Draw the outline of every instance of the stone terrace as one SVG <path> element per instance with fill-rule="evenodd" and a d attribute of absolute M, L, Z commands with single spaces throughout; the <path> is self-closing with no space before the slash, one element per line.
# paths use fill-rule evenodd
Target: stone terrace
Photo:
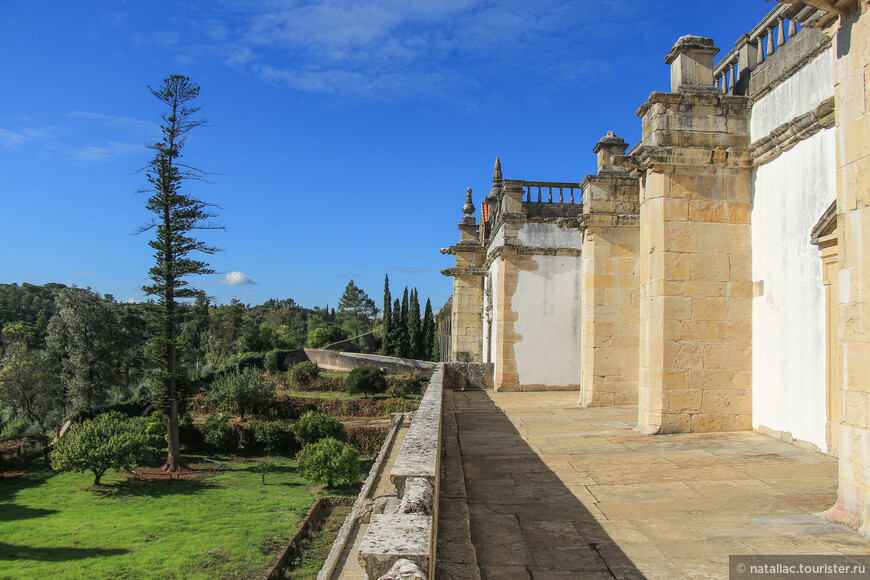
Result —
<path fill-rule="evenodd" d="M 439 578 L 471 578 L 498 579 L 727 578 L 729 554 L 870 554 L 870 542 L 847 528 L 827 522 L 821 513 L 837 500 L 837 460 L 754 432 L 742 432 L 645 436 L 633 430 L 638 412 L 635 407 L 583 408 L 576 405 L 580 393 L 562 392 L 518 393 L 445 389 L 442 478 L 437 565 Z"/>

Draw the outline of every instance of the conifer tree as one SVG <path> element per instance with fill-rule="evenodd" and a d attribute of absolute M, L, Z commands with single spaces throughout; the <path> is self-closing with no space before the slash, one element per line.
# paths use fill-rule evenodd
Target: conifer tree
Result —
<path fill-rule="evenodd" d="M 415 288 L 411 290 L 409 301 L 408 330 L 409 356 L 415 359 L 422 359 L 422 338 L 421 329 L 420 310 L 417 290 Z"/>
<path fill-rule="evenodd" d="M 401 345 L 403 341 L 402 336 L 404 333 L 404 329 L 400 323 L 398 323 L 401 319 L 401 306 L 398 297 L 394 301 L 391 315 L 392 325 L 391 323 L 390 342 L 390 356 L 401 356 Z"/>
<path fill-rule="evenodd" d="M 436 326 L 431 305 L 431 300 L 427 297 L 422 323 L 422 334 L 423 342 L 421 359 L 426 360 L 433 360 L 433 350 L 436 334 Z"/>
<path fill-rule="evenodd" d="M 410 356 L 410 346 L 408 334 L 409 295 L 408 287 L 406 286 L 404 290 L 401 306 L 400 315 L 400 320 L 399 325 L 401 329 L 399 336 L 400 340 L 398 351 L 400 357 L 406 358 Z"/>
<path fill-rule="evenodd" d="M 382 354 L 387 355 L 391 354 L 391 310 L 392 300 L 389 285 L 389 280 L 388 275 L 385 275 L 385 279 L 383 303 L 383 331 L 382 346 L 381 350 Z"/>
<path fill-rule="evenodd" d="M 150 90 L 169 110 L 162 115 L 162 140 L 148 147 L 156 153 L 145 169 L 152 193 L 145 206 L 156 216 L 138 231 L 156 230 L 156 237 L 148 243 L 154 249 L 155 265 L 148 271 L 152 284 L 142 287 L 146 294 L 158 297 L 154 313 L 154 336 L 149 349 L 156 368 L 153 377 L 156 402 L 166 408 L 168 454 L 164 469 L 173 473 L 182 467 L 178 427 L 179 407 L 184 398 L 187 379 L 179 362 L 180 333 L 187 309 L 181 307 L 178 299 L 195 298 L 197 293 L 184 278 L 193 275 L 214 273 L 206 263 L 189 257 L 190 253 L 214 254 L 218 249 L 192 237 L 191 231 L 208 229 L 224 229 L 209 222 L 214 216 L 208 209 L 213 206 L 179 190 L 185 180 L 204 180 L 206 173 L 180 162 L 181 152 L 189 131 L 205 124 L 205 120 L 195 118 L 200 108 L 192 104 L 201 89 L 186 76 L 173 75 L 165 79 L 159 88 Z"/>

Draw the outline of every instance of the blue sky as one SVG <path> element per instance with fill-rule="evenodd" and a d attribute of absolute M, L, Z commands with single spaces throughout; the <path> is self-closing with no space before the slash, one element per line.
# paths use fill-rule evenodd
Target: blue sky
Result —
<path fill-rule="evenodd" d="M 118 2 L 0 1 L 0 283 L 55 282 L 88 286 L 122 300 L 140 300 L 152 258 L 147 235 L 132 235 L 146 220 L 143 167 L 150 157 L 144 145 L 158 139 L 161 105 L 147 90 L 171 74 L 185 74 L 202 87 L 198 104 L 212 125 L 190 134 L 184 160 L 213 174 L 210 184 L 189 183 L 186 191 L 221 207 L 220 220 L 229 230 L 201 236 L 224 250 L 210 259 L 216 274 L 195 281 L 220 303 L 235 297 L 253 305 L 271 298 L 293 298 L 305 306 L 335 304 L 351 278 L 379 302 L 385 273 L 390 275 L 394 293 L 404 285 L 415 286 L 439 308 L 450 295 L 452 282 L 438 272 L 453 261 L 437 251 L 456 242 L 466 186 L 473 188 L 476 206 L 488 191 L 495 156 L 501 157 L 505 178 L 578 182 L 595 170 L 594 143 L 610 129 L 634 145 L 641 135 L 636 110 L 654 90 L 668 90 L 669 72 L 662 59 L 681 34 L 712 36 L 724 54 L 774 6 L 762 0 L 674 1 L 321 0 L 317 1 L 245 0 Z"/>

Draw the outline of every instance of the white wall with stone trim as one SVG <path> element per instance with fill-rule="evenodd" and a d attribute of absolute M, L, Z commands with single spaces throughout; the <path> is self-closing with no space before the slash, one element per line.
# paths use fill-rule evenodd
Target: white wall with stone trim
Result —
<path fill-rule="evenodd" d="M 763 294 L 753 299 L 752 341 L 753 345 L 752 381 L 754 427 L 763 426 L 776 431 L 790 432 L 794 438 L 814 444 L 826 451 L 826 373 L 825 296 L 818 248 L 810 243 L 810 233 L 819 218 L 836 197 L 834 129 L 825 129 L 753 171 L 753 204 L 751 220 L 753 268 L 753 281 L 763 283 Z M 766 110 L 769 98 L 779 99 L 772 93 L 757 104 Z"/>
<path fill-rule="evenodd" d="M 750 135 L 752 143 L 766 136 L 774 129 L 796 117 L 812 111 L 824 100 L 834 95 L 833 62 L 833 49 L 829 49 L 817 57 L 753 105 L 750 126 Z"/>
<path fill-rule="evenodd" d="M 560 227 L 559 225 L 551 223 L 524 223 L 519 230 L 518 237 L 523 246 L 545 248 L 567 248 L 580 250 L 582 247 L 582 235 L 576 228 Z"/>
<path fill-rule="evenodd" d="M 539 385 L 561 387 L 580 385 L 581 308 L 581 257 L 534 256 L 533 260 L 538 268 L 533 271 L 522 270 L 519 275 L 516 291 L 512 298 L 512 310 L 518 313 L 518 318 L 514 325 L 514 331 L 522 337 L 514 346 L 520 385 Z"/>

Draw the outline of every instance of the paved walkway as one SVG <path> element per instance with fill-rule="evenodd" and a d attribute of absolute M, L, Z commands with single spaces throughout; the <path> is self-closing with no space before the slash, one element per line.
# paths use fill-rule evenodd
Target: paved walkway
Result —
<path fill-rule="evenodd" d="M 728 578 L 728 554 L 870 554 L 870 542 L 849 529 L 826 522 L 821 513 L 836 500 L 837 460 L 754 432 L 644 436 L 634 431 L 636 408 L 578 408 L 578 393 L 496 393 L 480 391 L 446 391 L 448 407 L 453 407 L 463 473 L 473 551 L 457 549 L 457 542 L 439 540 L 439 563 L 443 552 L 445 569 L 472 569 L 475 554 L 483 580 L 507 579 Z M 438 524 L 457 523 L 457 490 L 453 488 L 448 513 L 443 513 Z M 449 448 L 445 467 L 457 473 L 459 466 L 451 467 Z"/>

